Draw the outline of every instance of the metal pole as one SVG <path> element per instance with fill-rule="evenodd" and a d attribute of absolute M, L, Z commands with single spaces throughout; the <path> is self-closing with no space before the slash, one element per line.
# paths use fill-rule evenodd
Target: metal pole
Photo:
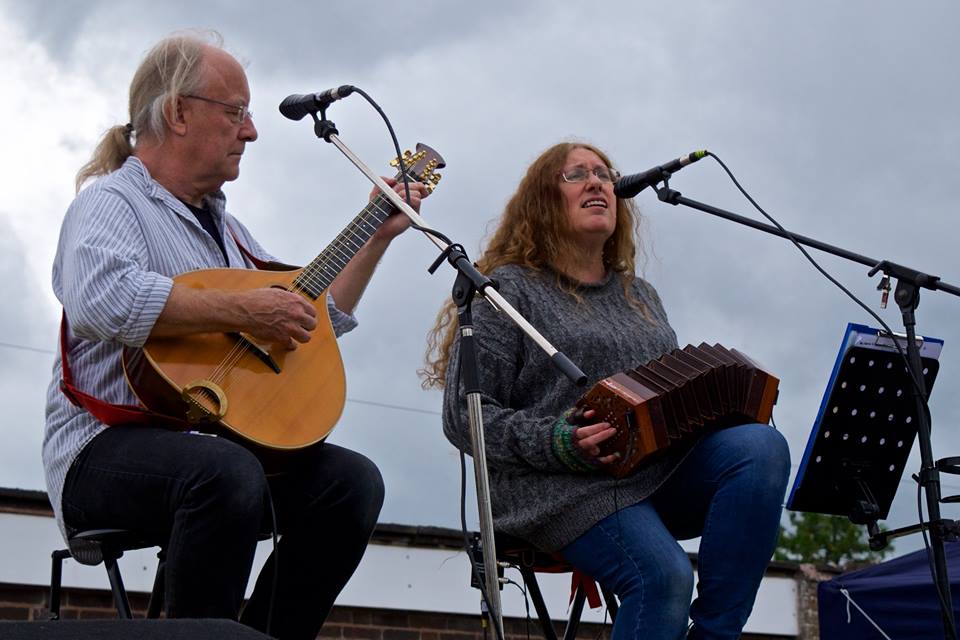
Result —
<path fill-rule="evenodd" d="M 472 361 L 463 365 L 477 494 L 485 575 L 485 584 L 488 615 L 497 633 L 497 638 L 504 640 L 499 578 L 495 545 L 480 395 L 469 306 L 474 294 L 479 294 L 497 310 L 504 313 L 539 346 L 547 353 L 553 363 L 570 379 L 580 386 L 586 382 L 586 375 L 561 352 L 557 349 L 499 294 L 486 277 L 479 273 L 465 255 L 433 235 L 425 233 L 429 240 L 443 252 L 447 259 L 459 272 L 458 279 L 454 286 L 454 300 L 458 307 L 461 335 L 461 361 L 466 357 Z M 428 223 L 344 144 L 334 130 L 320 137 L 332 144 L 374 184 L 393 205 L 420 226 L 427 227 Z"/>
<path fill-rule="evenodd" d="M 467 395 L 468 409 L 477 496 L 485 576 L 487 604 L 491 623 L 500 629 L 497 638 L 504 638 L 499 577 L 490 496 L 489 479 L 485 453 L 479 456 L 477 452 L 485 452 L 484 430 L 480 400 L 480 393 L 474 392 Z"/>
<path fill-rule="evenodd" d="M 941 496 L 939 474 L 933 457 L 930 426 L 926 411 L 926 386 L 923 374 L 923 366 L 916 342 L 914 311 L 919 303 L 919 290 L 915 285 L 899 279 L 895 294 L 895 298 L 901 310 L 907 337 L 906 346 L 912 376 L 915 380 L 913 387 L 918 424 L 919 442 L 921 457 L 920 483 L 924 490 L 930 524 L 931 550 L 933 555 L 934 585 L 941 599 L 941 615 L 946 640 L 956 640 L 956 635 L 950 583 L 944 549 L 944 533 L 939 505 Z"/>

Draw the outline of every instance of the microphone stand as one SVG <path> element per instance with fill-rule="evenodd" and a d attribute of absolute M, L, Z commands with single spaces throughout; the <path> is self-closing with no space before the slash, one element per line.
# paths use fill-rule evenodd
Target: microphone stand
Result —
<path fill-rule="evenodd" d="M 499 294 L 493 281 L 480 273 L 469 260 L 459 245 L 446 243 L 428 232 L 423 234 L 442 251 L 428 270 L 432 275 L 444 259 L 459 272 L 453 287 L 453 299 L 457 307 L 461 336 L 461 356 L 462 378 L 465 382 L 477 494 L 483 561 L 486 587 L 485 592 L 488 616 L 499 640 L 504 640 L 500 587 L 490 497 L 480 396 L 479 377 L 476 360 L 471 313 L 472 300 L 477 292 L 497 310 L 503 313 L 530 337 L 548 355 L 555 366 L 576 385 L 586 384 L 586 376 L 576 365 L 560 352 Z M 320 108 L 320 119 L 313 113 L 315 135 L 332 144 L 373 183 L 392 204 L 419 226 L 426 227 L 427 222 L 341 141 L 335 124 L 326 118 L 325 108 Z"/>
<path fill-rule="evenodd" d="M 953 468 L 955 460 L 950 458 L 934 462 L 931 441 L 931 427 L 926 410 L 926 389 L 915 331 L 916 320 L 915 311 L 919 304 L 920 288 L 937 290 L 960 296 L 960 288 L 943 282 L 937 277 L 885 260 L 880 261 L 800 235 L 684 197 L 677 191 L 669 187 L 670 172 L 663 171 L 664 187 L 653 186 L 660 200 L 671 205 L 682 205 L 778 236 L 869 267 L 869 278 L 881 271 L 888 277 L 897 279 L 897 285 L 894 297 L 900 309 L 906 333 L 906 349 L 912 376 L 916 382 L 913 387 L 917 416 L 921 458 L 920 484 L 924 489 L 930 522 L 929 526 L 934 563 L 934 579 L 941 598 L 941 614 L 947 640 L 956 640 L 956 634 L 950 588 L 944 552 L 944 540 L 956 531 L 957 522 L 941 518 L 940 508 L 941 494 L 939 470 Z M 870 531 L 880 538 L 879 531 Z"/>

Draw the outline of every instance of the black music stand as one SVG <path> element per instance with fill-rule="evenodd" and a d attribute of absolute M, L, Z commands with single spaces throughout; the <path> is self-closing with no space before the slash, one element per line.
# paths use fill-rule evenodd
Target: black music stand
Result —
<path fill-rule="evenodd" d="M 899 336 L 892 338 L 885 332 L 862 325 L 849 324 L 846 331 L 796 478 L 787 505 L 789 510 L 848 516 L 853 523 L 867 525 L 872 549 L 881 549 L 886 545 L 890 532 L 880 532 L 876 521 L 886 519 L 918 430 L 917 411 L 911 382 L 902 358 L 892 343 L 895 338 L 904 349 L 906 339 Z M 936 338 L 917 337 L 927 391 L 931 390 L 939 368 L 938 358 L 944 342 Z"/>
<path fill-rule="evenodd" d="M 808 246 L 868 267 L 868 278 L 883 272 L 880 288 L 884 291 L 883 303 L 890 289 L 890 279 L 897 279 L 894 298 L 900 310 L 906 337 L 906 359 L 917 383 L 910 386 L 914 398 L 921 467 L 916 477 L 926 497 L 928 522 L 915 526 L 915 530 L 929 529 L 932 554 L 931 571 L 941 598 L 940 606 L 947 640 L 957 640 L 943 542 L 947 536 L 955 536 L 959 527 L 957 521 L 941 518 L 940 501 L 958 502 L 957 497 L 941 499 L 940 472 L 960 474 L 960 456 L 934 461 L 930 435 L 931 426 L 926 410 L 927 393 L 922 375 L 918 373 L 923 368 L 915 334 L 917 309 L 922 289 L 946 292 L 960 297 L 960 287 L 944 282 L 937 276 L 886 260 L 881 261 L 788 231 L 779 225 L 768 225 L 683 196 L 679 191 L 669 188 L 668 181 L 671 174 L 660 166 L 662 187 L 653 186 L 660 200 L 671 205 L 682 205 L 780 237 L 787 238 L 795 244 Z"/>

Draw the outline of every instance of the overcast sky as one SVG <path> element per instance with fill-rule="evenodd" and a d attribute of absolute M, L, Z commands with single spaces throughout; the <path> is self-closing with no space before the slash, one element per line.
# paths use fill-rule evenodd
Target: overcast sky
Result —
<path fill-rule="evenodd" d="M 384 107 L 406 149 L 421 140 L 439 150 L 448 164 L 439 187 L 422 209 L 426 218 L 474 254 L 527 166 L 544 148 L 560 140 L 586 140 L 606 149 L 623 173 L 640 171 L 704 147 L 721 156 L 752 195 L 787 228 L 875 258 L 903 263 L 959 284 L 957 189 L 960 102 L 956 79 L 960 7 L 951 2 L 754 2 L 458 3 L 426 1 L 401 14 L 396 4 L 352 2 L 230 2 L 0 2 L 0 74 L 4 153 L 0 154 L 0 268 L 5 300 L 0 315 L 0 401 L 5 409 L 0 486 L 44 489 L 40 457 L 43 410 L 60 310 L 49 283 L 60 221 L 73 196 L 74 177 L 106 127 L 126 123 L 127 86 L 142 55 L 156 40 L 181 27 L 215 27 L 247 67 L 259 140 L 246 149 L 239 180 L 226 186 L 228 205 L 272 253 L 289 262 L 310 262 L 362 207 L 370 186 L 334 147 L 314 138 L 309 123 L 283 120 L 276 107 L 285 96 L 349 83 L 365 89 Z M 663 204 L 647 191 L 636 200 L 646 218 L 643 272 L 658 288 L 681 343 L 708 341 L 741 348 L 782 379 L 775 420 L 789 441 L 796 471 L 847 321 L 876 324 L 821 276 L 787 242 L 690 210 Z M 408 232 L 391 247 L 358 310 L 361 327 L 341 340 L 350 400 L 332 441 L 363 451 L 379 464 L 388 483 L 384 522 L 458 527 L 458 463 L 439 426 L 440 393 L 421 391 L 417 377 L 427 332 L 453 281 L 449 269 L 426 274 L 436 252 L 422 236 Z M 946 340 L 932 403 L 935 456 L 960 455 L 960 298 L 924 291 L 918 314 L 920 332 Z M 356 95 L 329 110 L 345 142 L 373 168 L 387 175 L 392 151 L 386 129 L 372 109 Z M 753 216 L 748 204 L 711 159 L 677 173 L 670 184 L 688 197 Z M 826 268 L 878 312 L 879 297 L 865 267 L 814 253 Z M 914 488 L 904 481 L 888 525 L 895 528 L 915 522 Z M 946 476 L 944 493 L 960 493 L 960 479 Z M 898 326 L 898 310 L 889 307 L 881 316 Z M 906 541 L 897 550 L 915 549 L 919 541 Z"/>

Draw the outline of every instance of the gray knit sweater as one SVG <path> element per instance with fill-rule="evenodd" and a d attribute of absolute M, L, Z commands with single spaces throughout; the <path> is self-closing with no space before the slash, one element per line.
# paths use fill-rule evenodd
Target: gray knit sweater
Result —
<path fill-rule="evenodd" d="M 588 386 L 576 387 L 554 368 L 546 355 L 507 318 L 480 299 L 473 306 L 487 455 L 495 529 L 524 539 L 544 550 L 553 551 L 566 546 L 606 516 L 648 497 L 678 465 L 690 446 L 674 447 L 633 475 L 618 481 L 601 471 L 574 472 L 553 453 L 553 424 L 598 380 L 646 362 L 677 347 L 676 337 L 656 292 L 650 284 L 638 277 L 632 284 L 633 295 L 646 306 L 650 320 L 627 302 L 620 277 L 611 273 L 601 284 L 575 284 L 580 301 L 558 286 L 558 275 L 552 272 L 538 273 L 512 264 L 495 270 L 491 276 L 499 282 L 501 295 L 588 375 Z M 451 357 L 444 395 L 444 434 L 458 449 L 472 454 L 462 383 L 457 390 L 459 351 L 455 344 Z"/>

